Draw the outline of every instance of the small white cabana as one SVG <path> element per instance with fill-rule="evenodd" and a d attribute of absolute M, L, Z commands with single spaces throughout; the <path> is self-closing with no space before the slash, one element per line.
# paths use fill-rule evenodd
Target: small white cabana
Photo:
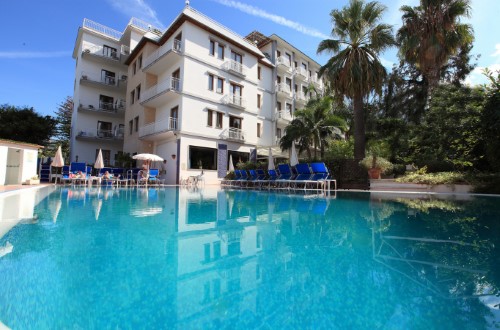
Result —
<path fill-rule="evenodd" d="M 38 155 L 38 150 L 44 147 L 39 145 L 8 140 L 0 139 L 0 185 L 14 185 L 21 184 L 38 175 L 37 161 Z"/>

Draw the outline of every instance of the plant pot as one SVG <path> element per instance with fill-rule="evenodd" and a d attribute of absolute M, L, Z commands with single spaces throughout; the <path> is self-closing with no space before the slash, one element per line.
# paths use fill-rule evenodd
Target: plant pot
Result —
<path fill-rule="evenodd" d="M 38 179 L 27 179 L 26 182 L 27 185 L 36 185 L 40 184 L 40 180 Z"/>
<path fill-rule="evenodd" d="M 369 169 L 368 170 L 368 174 L 370 179 L 380 179 L 381 177 L 381 172 L 382 172 L 380 168 L 371 168 Z"/>

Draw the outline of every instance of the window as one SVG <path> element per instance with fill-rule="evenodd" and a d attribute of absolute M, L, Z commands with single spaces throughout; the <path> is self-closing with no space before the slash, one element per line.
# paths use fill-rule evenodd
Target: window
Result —
<path fill-rule="evenodd" d="M 104 95 L 100 95 L 99 98 L 99 108 L 103 110 L 114 110 L 114 101 L 113 97 L 111 97 Z"/>
<path fill-rule="evenodd" d="M 292 59 L 290 54 L 289 53 L 285 53 L 289 66 L 291 66 L 292 62 Z"/>
<path fill-rule="evenodd" d="M 302 66 L 304 70 L 307 70 L 307 64 L 302 62 Z"/>
<path fill-rule="evenodd" d="M 133 133 L 133 120 L 130 120 L 129 123 L 129 135 L 132 135 Z"/>
<path fill-rule="evenodd" d="M 288 114 L 292 114 L 292 104 L 288 103 L 286 103 L 286 109 L 288 113 Z"/>
<path fill-rule="evenodd" d="M 189 146 L 189 169 L 196 169 L 217 170 L 217 149 L 193 146 Z"/>
<path fill-rule="evenodd" d="M 282 106 L 281 102 L 277 102 L 277 109 L 278 111 L 282 110 Z"/>
<path fill-rule="evenodd" d="M 141 69 L 142 67 L 142 53 L 138 58 L 137 63 L 138 69 Z"/>
<path fill-rule="evenodd" d="M 132 63 L 132 67 L 133 75 L 137 74 L 136 73 L 136 64 L 138 64 L 134 61 L 133 65 Z"/>
<path fill-rule="evenodd" d="M 281 82 L 281 77 L 279 76 L 277 76 L 277 84 L 280 84 Z"/>
<path fill-rule="evenodd" d="M 229 127 L 237 129 L 241 129 L 242 127 L 242 119 L 240 117 L 230 116 L 229 117 Z"/>
<path fill-rule="evenodd" d="M 278 139 L 279 137 L 279 140 L 282 136 L 282 132 L 281 128 L 277 128 L 276 131 L 276 135 Z"/>
<path fill-rule="evenodd" d="M 221 242 L 219 241 L 217 241 L 213 243 L 213 252 L 214 256 L 213 257 L 215 261 L 221 257 Z"/>
<path fill-rule="evenodd" d="M 234 96 L 241 96 L 242 94 L 242 86 L 232 83 L 230 85 L 230 94 Z"/>
<path fill-rule="evenodd" d="M 214 56 L 215 56 L 215 42 L 211 40 L 210 39 L 209 51 L 209 55 Z"/>
<path fill-rule="evenodd" d="M 306 86 L 302 86 L 302 90 L 304 97 L 306 97 L 308 93 L 308 90 Z"/>
<path fill-rule="evenodd" d="M 216 115 L 216 128 L 222 128 L 223 126 L 223 113 L 219 112 L 217 112 Z"/>
<path fill-rule="evenodd" d="M 118 58 L 117 55 L 117 49 L 106 45 L 103 45 L 103 55 L 109 57 L 116 59 Z"/>
<path fill-rule="evenodd" d="M 261 95 L 259 94 L 257 94 L 257 108 L 260 109 L 261 109 Z"/>
<path fill-rule="evenodd" d="M 281 53 L 278 49 L 277 51 L 277 57 L 279 58 L 281 55 Z"/>
<path fill-rule="evenodd" d="M 98 121 L 97 126 L 97 136 L 103 138 L 111 138 L 112 136 L 112 124 L 113 123 L 109 122 Z"/>
<path fill-rule="evenodd" d="M 115 85 L 115 73 L 113 72 L 102 69 L 101 72 L 101 79 L 102 83 L 109 85 Z"/>
<path fill-rule="evenodd" d="M 207 126 L 212 127 L 213 125 L 213 110 L 207 110 Z"/>
<path fill-rule="evenodd" d="M 224 91 L 224 79 L 219 77 L 217 79 L 217 93 L 221 93 L 221 95 Z"/>
<path fill-rule="evenodd" d="M 261 137 L 261 123 L 257 123 L 257 137 Z"/>
<path fill-rule="evenodd" d="M 294 63 L 294 67 L 297 68 L 298 67 L 298 63 L 296 60 Z"/>
<path fill-rule="evenodd" d="M 292 83 L 291 79 L 287 77 L 286 80 L 286 84 L 289 88 L 290 92 L 292 89 Z"/>
<path fill-rule="evenodd" d="M 259 65 L 257 68 L 257 74 L 259 81 L 261 78 L 261 68 Z"/>
<path fill-rule="evenodd" d="M 211 91 L 215 90 L 214 89 L 214 75 L 210 74 L 208 76 L 208 89 Z"/>
<path fill-rule="evenodd" d="M 139 84 L 136 88 L 137 99 L 139 102 L 140 98 L 141 90 L 141 85 Z"/>
<path fill-rule="evenodd" d="M 169 126 L 168 128 L 173 130 L 177 130 L 178 114 L 178 106 L 176 106 L 170 110 L 170 117 Z"/>
<path fill-rule="evenodd" d="M 139 116 L 137 116 L 134 118 L 135 128 L 135 132 L 138 132 L 139 122 Z"/>
<path fill-rule="evenodd" d="M 224 58 L 224 46 L 220 44 L 218 44 L 218 58 L 223 60 Z"/>
<path fill-rule="evenodd" d="M 294 88 L 295 93 L 299 92 L 298 91 L 298 85 L 296 84 L 295 83 Z"/>
<path fill-rule="evenodd" d="M 312 73 L 310 69 L 309 72 L 309 77 L 312 77 Z"/>
<path fill-rule="evenodd" d="M 135 90 L 132 90 L 130 93 L 130 103 L 133 104 L 134 104 L 135 100 Z"/>
<path fill-rule="evenodd" d="M 237 53 L 233 51 L 231 51 L 231 59 L 241 64 L 242 62 L 242 55 Z"/>

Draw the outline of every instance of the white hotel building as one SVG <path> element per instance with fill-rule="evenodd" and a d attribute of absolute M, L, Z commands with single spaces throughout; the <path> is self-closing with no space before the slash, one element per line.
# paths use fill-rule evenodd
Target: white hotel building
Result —
<path fill-rule="evenodd" d="M 255 31 L 244 38 L 187 5 L 166 30 L 162 31 L 136 19 L 131 20 L 123 33 L 87 20 L 79 30 L 73 56 L 76 60 L 74 103 L 71 148 L 71 160 L 93 164 L 100 147 L 104 152 L 105 162 L 113 167 L 117 153 L 155 153 L 167 160 L 167 183 L 173 184 L 184 178 L 203 172 L 207 183 L 217 183 L 226 175 L 230 154 L 234 162 L 257 158 L 257 154 L 267 155 L 269 147 L 276 147 L 295 110 L 303 107 L 309 96 L 306 88 L 311 84 L 321 93 L 323 86 L 317 75 L 319 64 L 276 35 L 267 37 Z"/>

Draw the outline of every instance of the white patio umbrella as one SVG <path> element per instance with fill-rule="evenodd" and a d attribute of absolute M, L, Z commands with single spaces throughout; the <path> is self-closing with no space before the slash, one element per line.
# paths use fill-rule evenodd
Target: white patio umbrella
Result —
<path fill-rule="evenodd" d="M 272 149 L 270 148 L 269 147 L 268 164 L 268 170 L 274 170 L 275 168 L 274 161 L 272 153 Z"/>
<path fill-rule="evenodd" d="M 103 199 L 98 199 L 94 201 L 94 206 L 95 220 L 98 221 L 102 206 L 103 201 L 101 200 Z"/>
<path fill-rule="evenodd" d="M 104 168 L 104 164 L 103 160 L 102 151 L 100 148 L 94 165 L 94 169 L 100 169 Z"/>
<path fill-rule="evenodd" d="M 63 167 L 64 165 L 64 159 L 63 159 L 61 146 L 59 146 L 56 152 L 53 160 L 51 164 L 52 167 Z"/>
<path fill-rule="evenodd" d="M 230 172 L 234 172 L 235 170 L 233 162 L 232 155 L 230 155 L 229 162 L 229 170 Z"/>
<path fill-rule="evenodd" d="M 49 210 L 51 211 L 53 223 L 57 223 L 56 222 L 62 206 L 62 202 L 61 199 L 58 199 L 49 205 Z"/>
<path fill-rule="evenodd" d="M 292 143 L 291 152 L 290 161 L 290 165 L 293 166 L 297 165 L 299 163 L 296 150 L 294 143 Z"/>
<path fill-rule="evenodd" d="M 164 159 L 161 157 L 157 155 L 148 153 L 142 153 L 140 154 L 135 155 L 131 158 L 138 160 L 151 161 L 158 161 L 162 162 Z"/>

